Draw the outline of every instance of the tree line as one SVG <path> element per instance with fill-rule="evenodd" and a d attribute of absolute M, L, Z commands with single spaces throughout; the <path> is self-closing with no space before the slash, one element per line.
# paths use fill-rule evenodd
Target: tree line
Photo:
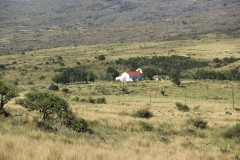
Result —
<path fill-rule="evenodd" d="M 194 73 L 193 78 L 196 79 L 204 79 L 221 80 L 240 80 L 240 73 L 237 69 L 233 69 L 229 71 L 224 72 L 208 71 L 201 69 L 199 70 L 198 70 Z"/>
<path fill-rule="evenodd" d="M 130 68 L 135 70 L 136 68 L 149 67 L 157 68 L 163 73 L 169 75 L 169 73 L 175 72 L 177 70 L 181 72 L 182 71 L 184 71 L 188 69 L 199 68 L 208 66 L 208 62 L 206 61 L 200 61 L 189 58 L 191 57 L 188 57 L 173 55 L 171 56 L 154 56 L 150 58 L 146 57 L 136 57 L 125 60 L 121 58 L 120 58 L 114 62 L 117 64 L 122 65 L 129 66 Z"/>

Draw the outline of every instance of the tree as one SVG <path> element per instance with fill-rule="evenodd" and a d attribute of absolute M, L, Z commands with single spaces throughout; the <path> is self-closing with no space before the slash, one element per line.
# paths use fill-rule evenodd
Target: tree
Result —
<path fill-rule="evenodd" d="M 178 86 L 181 84 L 180 78 L 178 77 L 173 77 L 171 81 L 172 81 L 172 83 Z"/>
<path fill-rule="evenodd" d="M 0 114 L 2 114 L 6 116 L 9 116 L 9 113 L 6 112 L 4 108 L 4 105 L 7 103 L 13 98 L 17 96 L 18 96 L 18 94 L 17 89 L 13 86 L 4 84 L 4 83 L 0 81 Z"/>
<path fill-rule="evenodd" d="M 108 67 L 106 71 L 106 74 L 105 79 L 108 80 L 114 80 L 115 77 L 119 76 L 119 72 L 114 68 L 112 67 Z"/>
<path fill-rule="evenodd" d="M 180 79 L 180 75 L 179 74 L 181 73 L 178 72 L 172 75 L 172 77 L 171 82 L 176 85 L 179 86 L 181 83 Z"/>
<path fill-rule="evenodd" d="M 89 130 L 87 122 L 84 119 L 78 118 L 75 115 L 71 110 L 68 104 L 65 100 L 54 95 L 46 92 L 31 92 L 27 94 L 26 93 L 26 98 L 21 100 L 20 100 L 19 104 L 28 109 L 31 110 L 39 111 L 40 115 L 40 121 L 38 122 L 38 126 L 43 128 L 46 129 L 51 129 L 58 130 L 57 126 L 60 127 L 63 125 L 72 129 L 77 132 L 84 132 Z"/>
<path fill-rule="evenodd" d="M 42 121 L 44 122 L 49 121 L 53 122 L 54 121 L 61 121 L 64 116 L 64 113 L 68 111 L 69 109 L 68 103 L 64 100 L 52 94 L 51 94 L 44 92 L 31 92 L 27 94 L 25 100 L 24 98 L 21 104 L 22 106 L 31 110 L 35 110 L 40 112 Z"/>
<path fill-rule="evenodd" d="M 143 68 L 143 73 L 145 78 L 152 80 L 153 78 L 153 76 L 158 75 L 160 73 L 159 70 L 159 69 L 151 67 L 145 67 L 147 68 Z"/>
<path fill-rule="evenodd" d="M 77 66 L 77 67 L 70 68 L 66 68 L 60 71 L 60 73 L 56 74 L 52 79 L 54 82 L 59 83 L 65 84 L 70 83 L 79 82 L 83 82 L 88 83 L 90 81 L 94 81 L 96 76 L 91 71 L 87 70 L 86 69 L 86 68 L 81 66 Z"/>

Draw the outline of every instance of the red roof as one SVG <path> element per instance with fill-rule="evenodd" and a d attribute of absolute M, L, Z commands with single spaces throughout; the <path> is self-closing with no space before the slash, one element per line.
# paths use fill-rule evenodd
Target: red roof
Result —
<path fill-rule="evenodd" d="M 130 72 L 126 72 L 131 76 L 133 76 L 136 75 L 134 76 L 139 75 L 143 74 L 139 71 L 132 71 Z"/>

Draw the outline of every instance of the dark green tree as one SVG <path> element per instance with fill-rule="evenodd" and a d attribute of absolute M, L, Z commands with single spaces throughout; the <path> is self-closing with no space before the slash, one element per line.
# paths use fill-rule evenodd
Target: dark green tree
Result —
<path fill-rule="evenodd" d="M 2 114 L 6 116 L 9 116 L 10 114 L 6 112 L 5 108 L 4 110 L 4 105 L 7 103 L 13 98 L 17 96 L 18 96 L 18 94 L 17 90 L 14 86 L 10 85 L 6 85 L 6 84 L 0 81 L 0 114 Z"/>
<path fill-rule="evenodd" d="M 145 78 L 152 80 L 153 78 L 153 76 L 158 75 L 160 73 L 159 69 L 152 67 L 145 67 L 147 68 L 143 68 L 143 74 Z"/>
<path fill-rule="evenodd" d="M 172 83 L 178 86 L 181 84 L 180 78 L 180 74 L 181 73 L 177 72 L 173 74 L 171 80 Z"/>
<path fill-rule="evenodd" d="M 86 70 L 86 68 L 79 66 L 71 68 L 66 68 L 60 71 L 60 73 L 56 74 L 52 79 L 54 82 L 59 83 L 65 84 L 70 83 L 79 82 L 83 82 L 88 83 L 90 81 L 94 81 L 96 76 L 93 73 L 93 72 Z"/>
<path fill-rule="evenodd" d="M 60 120 L 64 117 L 65 111 L 66 113 L 69 109 L 68 103 L 64 100 L 52 94 L 50 94 L 46 92 L 31 92 L 27 94 L 26 93 L 26 98 L 24 99 L 23 100 L 22 106 L 31 110 L 35 110 L 40 112 L 41 118 L 44 122 L 47 121 L 55 121 Z"/>
<path fill-rule="evenodd" d="M 119 76 L 119 72 L 114 68 L 112 67 L 108 67 L 106 71 L 105 79 L 108 80 L 114 80 L 115 78 L 115 77 Z"/>
<path fill-rule="evenodd" d="M 81 132 L 87 131 L 89 130 L 87 122 L 83 119 L 81 118 L 77 118 L 73 112 L 71 110 L 68 104 L 65 100 L 54 95 L 46 92 L 31 92 L 27 94 L 26 93 L 26 98 L 21 100 L 20 100 L 19 104 L 28 109 L 31 110 L 39 111 L 40 115 L 40 121 L 38 122 L 38 126 L 43 128 L 46 129 L 59 129 L 55 127 L 64 125 L 74 130 L 74 131 Z"/>

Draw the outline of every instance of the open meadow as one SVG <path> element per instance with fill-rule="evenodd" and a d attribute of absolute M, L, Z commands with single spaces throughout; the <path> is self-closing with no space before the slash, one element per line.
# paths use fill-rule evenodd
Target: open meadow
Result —
<path fill-rule="evenodd" d="M 129 83 L 101 80 L 100 76 L 104 74 L 108 66 L 113 66 L 121 73 L 130 70 L 129 66 L 115 64 L 119 58 L 125 59 L 144 56 L 148 58 L 155 56 L 170 56 L 174 55 L 188 57 L 195 60 L 208 61 L 208 65 L 202 68 L 218 72 L 223 72 L 240 67 L 240 60 L 217 67 L 211 62 L 215 58 L 222 59 L 228 57 L 240 58 L 240 38 L 224 35 L 206 34 L 194 39 L 183 39 L 163 41 L 105 44 L 79 46 L 45 49 L 0 56 L 0 64 L 5 67 L 0 68 L 1 81 L 16 84 L 19 91 L 19 96 L 6 103 L 6 108 L 13 116 L 6 118 L 0 116 L 0 160 L 109 160 L 189 160 L 239 160 L 240 154 L 240 145 L 239 132 L 237 137 L 227 137 L 223 134 L 232 127 L 240 123 L 240 85 L 239 81 L 222 80 L 196 79 L 186 76 L 182 78 L 179 86 L 174 85 L 170 80 L 157 81 L 153 80 L 146 80 Z M 63 126 L 57 131 L 46 131 L 35 126 L 35 120 L 38 112 L 30 111 L 14 102 L 30 91 L 45 91 L 50 92 L 66 100 L 75 114 L 88 122 L 91 132 L 78 133 Z M 93 82 L 88 83 L 58 84 L 59 91 L 49 91 L 49 85 L 53 84 L 52 79 L 59 69 L 76 66 L 84 66 L 91 70 L 98 78 Z M 148 110 L 154 115 L 150 118 L 141 118 L 135 115 L 138 110 Z M 188 105 L 190 111 L 184 112 L 176 108 L 176 102 Z M 190 121 L 195 119 L 200 119 L 208 124 L 202 127 L 197 126 Z M 89 103 L 90 99 L 103 98 L 107 101 L 103 104 Z M 198 69 L 192 68 L 183 73 L 189 75 Z M 101 61 L 95 57 L 103 55 L 107 58 Z M 67 88 L 67 92 L 62 91 Z"/>

